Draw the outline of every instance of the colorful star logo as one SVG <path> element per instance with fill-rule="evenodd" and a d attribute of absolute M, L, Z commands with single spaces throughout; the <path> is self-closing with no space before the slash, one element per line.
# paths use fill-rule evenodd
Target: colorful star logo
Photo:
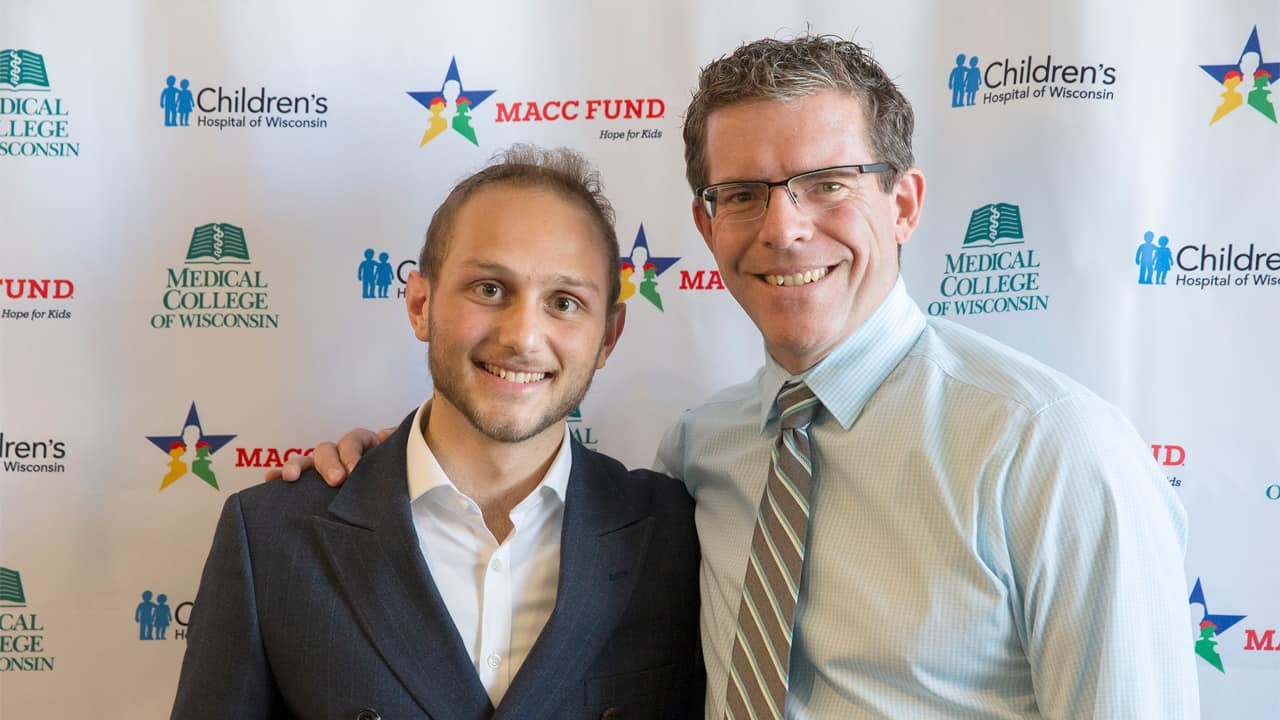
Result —
<path fill-rule="evenodd" d="M 1222 101 L 1210 119 L 1210 126 L 1246 103 L 1276 124 L 1277 120 L 1276 110 L 1270 98 L 1270 87 L 1280 76 L 1280 62 L 1265 62 L 1263 56 L 1256 25 L 1252 31 L 1237 61 L 1231 64 L 1207 65 L 1199 66 L 1223 88 L 1221 95 Z M 1245 59 L 1251 55 L 1256 57 L 1256 67 L 1248 72 L 1246 78 Z M 1247 92 L 1247 97 L 1236 89 L 1243 84 Z"/>
<path fill-rule="evenodd" d="M 1195 643 L 1195 653 L 1221 672 L 1225 672 L 1222 660 L 1216 649 L 1218 643 L 1214 638 L 1227 630 L 1247 616 L 1243 615 L 1211 614 L 1208 610 L 1200 579 L 1198 577 L 1189 599 L 1189 605 L 1199 604 L 1203 610 L 1202 619 L 1199 624 L 1199 636 Z"/>
<path fill-rule="evenodd" d="M 406 93 L 431 113 L 429 124 L 422 137 L 419 147 L 423 147 L 451 127 L 456 132 L 478 147 L 478 142 L 475 131 L 471 124 L 472 117 L 470 113 L 496 91 L 492 90 L 467 90 L 463 84 L 456 63 L 456 58 L 452 58 L 450 64 L 439 91 L 411 91 Z M 449 110 L 451 82 L 455 85 L 457 93 L 453 100 L 454 108 L 452 115 L 447 117 L 445 113 Z"/>
<path fill-rule="evenodd" d="M 663 306 L 656 279 L 678 261 L 680 257 L 658 257 L 650 254 L 643 226 L 641 224 L 629 255 L 620 258 L 621 292 L 618 300 L 623 303 L 638 293 L 661 311 Z M 640 280 L 638 286 L 632 278 L 640 267 Z"/>
<path fill-rule="evenodd" d="M 174 482 L 187 474 L 188 470 L 215 489 L 218 489 L 217 479 L 212 467 L 212 460 L 208 457 L 215 453 L 237 436 L 230 434 L 216 435 L 204 433 L 195 403 L 193 401 L 178 435 L 171 436 L 148 436 L 147 439 L 171 458 L 168 464 L 168 472 L 162 480 L 159 490 L 163 490 Z M 189 448 L 187 443 L 194 439 L 196 457 L 189 464 L 183 460 Z M 194 438 L 190 437 L 191 428 L 195 431 Z"/>

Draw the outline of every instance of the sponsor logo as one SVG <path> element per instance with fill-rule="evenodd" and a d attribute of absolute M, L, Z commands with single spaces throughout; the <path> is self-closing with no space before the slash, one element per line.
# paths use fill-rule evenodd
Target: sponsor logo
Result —
<path fill-rule="evenodd" d="M 140 641 L 186 640 L 186 631 L 193 603 L 189 601 L 178 603 L 171 603 L 167 594 L 156 594 L 149 590 L 141 592 L 141 601 L 135 607 L 133 619 L 138 626 Z M 169 631 L 170 627 L 175 625 L 172 635 Z"/>
<path fill-rule="evenodd" d="M 1157 240 L 1155 232 L 1146 231 L 1141 242 L 1137 247 L 1133 262 L 1138 267 L 1138 285 L 1173 285 L 1198 289 L 1256 287 L 1280 288 L 1280 252 L 1261 250 L 1252 242 L 1245 248 L 1231 243 L 1215 248 L 1205 244 L 1187 244 L 1172 246 L 1167 235 L 1161 235 Z"/>
<path fill-rule="evenodd" d="M 661 98 L 645 97 L 643 98 L 527 100 L 514 102 L 509 104 L 498 102 L 496 122 L 551 122 L 659 120 L 665 118 L 665 103 Z M 607 128 L 599 130 L 598 139 L 609 141 L 655 140 L 663 137 L 662 128 L 644 128 L 616 129 Z"/>
<path fill-rule="evenodd" d="M 1198 624 L 1197 637 L 1194 647 L 1194 652 L 1212 666 L 1225 673 L 1223 661 L 1217 650 L 1218 642 L 1216 638 L 1246 617 L 1242 615 L 1214 614 L 1209 612 L 1201 581 L 1198 577 L 1189 598 L 1189 604 L 1193 606 L 1200 605 L 1202 612 L 1202 617 Z"/>
<path fill-rule="evenodd" d="M 366 299 L 383 299 L 389 297 L 389 290 L 393 280 L 397 278 L 397 272 L 389 260 L 390 256 L 387 252 L 377 253 L 375 260 L 375 251 L 371 248 L 364 251 L 363 260 L 359 263 L 357 271 L 357 278 L 361 286 L 361 298 Z M 404 293 L 401 287 L 396 297 L 402 297 Z M 401 279 L 402 284 L 406 281 Z"/>
<path fill-rule="evenodd" d="M 161 480 L 159 490 L 163 490 L 189 473 L 197 477 L 216 490 L 219 488 L 211 457 L 237 436 L 233 434 L 206 434 L 203 429 L 196 406 L 193 401 L 179 433 L 173 436 L 147 436 L 147 440 L 170 457 L 166 472 Z M 194 447 L 195 457 L 188 462 L 188 451 Z"/>
<path fill-rule="evenodd" d="M 969 315 L 1047 310 L 1050 297 L 1040 291 L 1040 261 L 1034 249 L 1026 245 L 1019 206 L 1008 203 L 992 203 L 973 210 L 958 253 L 947 253 L 939 291 L 942 299 L 929 303 L 927 310 L 931 316 Z"/>
<path fill-rule="evenodd" d="M 1265 495 L 1268 500 L 1276 501 L 1280 499 L 1280 484 L 1274 484 L 1268 486 L 1265 491 Z"/>
<path fill-rule="evenodd" d="M 10 568 L 0 567 L 0 672 L 37 672 L 54 670 L 55 658 L 47 655 L 47 651 L 44 647 L 45 637 L 45 628 L 37 612 L 30 612 L 20 573 Z"/>
<path fill-rule="evenodd" d="M 589 423 L 585 423 L 579 406 L 574 408 L 568 416 L 569 430 L 573 438 L 586 447 L 593 450 L 598 444 L 598 439 L 593 434 L 593 429 Z"/>
<path fill-rule="evenodd" d="M 660 311 L 664 311 L 658 278 L 680 259 L 679 257 L 667 257 L 651 256 L 643 226 L 641 224 L 629 255 L 620 258 L 621 291 L 619 297 L 619 302 L 625 302 L 637 295 L 645 299 Z"/>
<path fill-rule="evenodd" d="M 10 434 L 0 431 L 0 458 L 5 472 L 34 473 L 66 473 L 66 466 L 59 461 L 67 457 L 66 441 L 51 439 L 35 441 L 15 438 Z"/>
<path fill-rule="evenodd" d="M 715 269 L 702 269 L 691 271 L 681 269 L 678 290 L 726 290 L 720 272 Z"/>
<path fill-rule="evenodd" d="M 19 157 L 80 157 L 80 143 L 71 139 L 69 114 L 62 98 L 52 95 L 44 59 L 41 54 L 25 49 L 0 49 L 0 158 Z"/>
<path fill-rule="evenodd" d="M 1236 62 L 1232 63 L 1200 66 L 1218 85 L 1221 100 L 1211 116 L 1209 124 L 1213 125 L 1246 104 L 1275 124 L 1277 120 L 1276 110 L 1271 97 L 1271 86 L 1280 76 L 1280 62 L 1265 62 L 1256 25 L 1247 40 Z"/>
<path fill-rule="evenodd" d="M 314 93 L 299 95 L 275 95 L 262 86 L 255 91 L 245 86 L 231 88 L 220 85 L 194 87 L 190 79 L 168 75 L 161 90 L 159 104 L 165 127 L 191 127 L 194 114 L 196 127 L 220 130 L 267 127 L 293 129 L 314 129 L 327 127 L 328 98 Z"/>
<path fill-rule="evenodd" d="M 1185 466 L 1186 452 L 1185 447 L 1178 445 L 1167 445 L 1151 444 L 1154 460 L 1169 472 L 1168 468 L 1179 468 Z M 1174 487 L 1182 487 L 1183 479 L 1171 474 L 1167 476 L 1169 484 Z"/>
<path fill-rule="evenodd" d="M 295 455 L 309 456 L 314 452 L 314 447 L 306 448 L 236 448 L 236 467 L 244 467 L 261 468 L 265 467 L 276 468 L 281 467 Z"/>
<path fill-rule="evenodd" d="M 971 107 L 977 104 L 1004 105 L 1011 102 L 1029 99 L 1095 100 L 1104 101 L 1115 99 L 1113 88 L 1117 81 L 1117 68 L 1104 63 L 1088 64 L 1067 64 L 1056 62 L 1050 53 L 1042 59 L 1029 55 L 1024 59 L 1014 60 L 1006 57 L 985 63 L 976 55 L 957 54 L 954 66 L 948 68 L 947 87 L 953 108 Z"/>
<path fill-rule="evenodd" d="M 279 327 L 279 315 L 269 312 L 268 284 L 261 271 L 249 267 L 250 260 L 244 229 L 228 223 L 209 223 L 195 228 L 192 232 L 184 267 L 167 269 L 165 289 L 160 300 L 165 311 L 151 315 L 151 328 L 164 329 L 177 327 L 194 329 L 229 328 L 273 329 Z"/>
<path fill-rule="evenodd" d="M 56 306 L 41 308 L 25 307 L 30 300 L 57 301 L 69 301 L 74 299 L 74 283 L 68 278 L 0 278 L 0 299 L 21 302 L 24 306 L 16 307 L 0 307 L 0 320 L 25 321 L 38 321 L 65 320 L 71 318 L 71 310 Z"/>
<path fill-rule="evenodd" d="M 495 90 L 469 90 L 465 88 L 456 63 L 456 58 L 452 58 L 439 90 L 411 91 L 407 94 L 430 112 L 428 123 L 418 147 L 423 147 L 451 129 L 474 145 L 479 146 L 477 134 L 472 122 L 474 118 L 471 113 L 495 92 Z"/>

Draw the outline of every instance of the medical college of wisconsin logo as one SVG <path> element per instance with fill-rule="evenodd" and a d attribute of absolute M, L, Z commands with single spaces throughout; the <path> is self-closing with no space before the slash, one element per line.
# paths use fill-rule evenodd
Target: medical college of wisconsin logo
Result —
<path fill-rule="evenodd" d="M 1271 95 L 1271 87 L 1280 76 L 1280 61 L 1266 62 L 1263 56 L 1258 31 L 1255 25 L 1235 63 L 1201 65 L 1200 68 L 1217 82 L 1221 100 L 1208 122 L 1212 125 L 1230 115 L 1236 110 L 1246 105 L 1273 123 L 1277 123 L 1277 114 Z"/>
<path fill-rule="evenodd" d="M 0 49 L 0 158 L 29 157 L 33 158 L 56 157 L 80 157 L 81 145 L 71 138 L 70 115 L 62 98 L 52 95 L 43 55 L 26 49 Z"/>
<path fill-rule="evenodd" d="M 643 298 L 660 311 L 664 311 L 659 279 L 670 267 L 679 261 L 679 257 L 652 256 L 650 253 L 643 225 L 641 225 L 629 254 L 620 258 L 620 268 L 621 286 L 619 301 L 623 303 L 636 296 Z"/>
<path fill-rule="evenodd" d="M 147 436 L 147 440 L 170 458 L 165 472 L 161 474 L 159 485 L 161 491 L 190 474 L 200 479 L 215 490 L 219 489 L 213 456 L 237 436 L 233 434 L 207 434 L 204 430 L 194 401 L 177 435 Z M 188 454 L 194 449 L 194 458 Z"/>
<path fill-rule="evenodd" d="M 931 316 L 968 315 L 1047 310 L 1050 296 L 1041 292 L 1040 281 L 1041 262 L 1034 249 L 1026 246 L 1020 208 L 1016 205 L 1001 202 L 981 206 L 972 212 L 961 245 L 961 252 L 946 254 L 944 272 L 939 288 L 942 299 L 929 303 L 927 311 Z"/>
<path fill-rule="evenodd" d="M 161 303 L 164 311 L 152 315 L 150 321 L 151 328 L 164 329 L 177 327 L 199 329 L 224 328 L 274 329 L 279 327 L 279 315 L 269 312 L 268 284 L 261 271 L 250 266 L 250 258 L 244 229 L 233 224 L 217 222 L 198 226 L 192 231 L 184 266 L 180 268 L 168 268 Z"/>
<path fill-rule="evenodd" d="M 21 575 L 17 570 L 0 566 L 0 673 L 52 671 L 55 667 L 55 658 L 49 655 L 45 647 L 45 626 L 38 613 L 32 610 L 29 606 Z"/>

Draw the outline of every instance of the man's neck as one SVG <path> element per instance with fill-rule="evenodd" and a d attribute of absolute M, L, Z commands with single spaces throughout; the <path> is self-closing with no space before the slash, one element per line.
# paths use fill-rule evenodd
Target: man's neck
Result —
<path fill-rule="evenodd" d="M 426 443 L 447 477 L 458 489 L 479 505 L 486 524 L 498 542 L 502 543 L 513 528 L 510 518 L 510 511 L 537 487 L 554 461 L 564 436 L 563 424 L 556 423 L 527 440 L 511 443 L 498 441 L 483 434 L 449 402 L 437 394 L 433 398 L 422 431 Z"/>

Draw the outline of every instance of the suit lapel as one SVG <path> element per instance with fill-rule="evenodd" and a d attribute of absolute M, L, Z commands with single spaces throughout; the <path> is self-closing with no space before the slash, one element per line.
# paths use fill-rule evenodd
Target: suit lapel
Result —
<path fill-rule="evenodd" d="M 652 533 L 652 518 L 642 515 L 629 505 L 602 462 L 575 441 L 570 479 L 567 487 L 561 543 L 560 572 L 555 609 L 496 711 L 495 720 L 545 718 L 568 699 L 570 693 L 581 686 L 583 677 L 604 645 L 629 604 Z"/>
<path fill-rule="evenodd" d="M 351 609 L 388 666 L 427 714 L 435 718 L 488 718 L 492 712 L 491 704 L 421 554 L 407 496 L 406 437 L 414 431 L 411 414 L 395 433 L 365 456 L 329 507 L 332 518 L 314 517 L 313 524 Z"/>

